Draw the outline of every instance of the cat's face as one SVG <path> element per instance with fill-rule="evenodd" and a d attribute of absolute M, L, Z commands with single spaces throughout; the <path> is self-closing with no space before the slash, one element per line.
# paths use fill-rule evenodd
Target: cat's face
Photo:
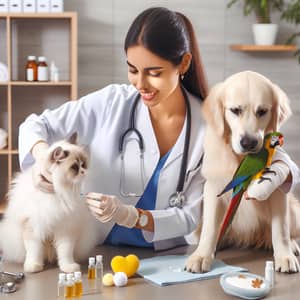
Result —
<path fill-rule="evenodd" d="M 64 184 L 76 184 L 81 183 L 87 172 L 88 164 L 88 156 L 82 147 L 66 142 L 58 142 L 53 145 L 49 150 L 49 160 L 51 165 L 50 169 L 53 177 L 59 178 L 59 181 Z"/>

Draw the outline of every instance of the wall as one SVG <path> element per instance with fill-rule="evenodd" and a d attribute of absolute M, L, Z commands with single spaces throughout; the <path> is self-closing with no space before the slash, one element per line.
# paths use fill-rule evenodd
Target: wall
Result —
<path fill-rule="evenodd" d="M 242 16 L 242 4 L 235 5 L 230 9 L 225 8 L 228 1 L 212 0 L 162 0 L 158 1 L 142 0 L 65 0 L 65 10 L 73 10 L 79 12 L 79 94 L 82 95 L 113 82 L 122 83 L 127 83 L 127 70 L 123 48 L 123 41 L 129 25 L 138 13 L 151 6 L 163 6 L 183 12 L 190 18 L 194 25 L 201 51 L 203 61 L 205 66 L 209 84 L 212 85 L 222 80 L 229 75 L 239 71 L 250 69 L 261 73 L 268 77 L 286 91 L 290 98 L 294 115 L 283 128 L 287 142 L 286 148 L 294 159 L 300 165 L 300 154 L 298 141 L 300 137 L 297 124 L 300 119 L 300 89 L 299 84 L 300 66 L 292 53 L 255 53 L 251 54 L 231 51 L 228 46 L 233 43 L 252 44 L 251 24 L 255 21 L 253 16 L 246 17 Z M 281 22 L 279 32 L 278 43 L 283 42 L 288 35 L 293 31 L 293 27 Z M 274 21 L 278 21 L 278 15 L 274 15 Z"/>

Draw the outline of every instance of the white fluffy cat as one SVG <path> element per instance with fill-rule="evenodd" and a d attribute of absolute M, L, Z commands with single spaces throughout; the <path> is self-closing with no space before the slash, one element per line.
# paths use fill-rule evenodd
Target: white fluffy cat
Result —
<path fill-rule="evenodd" d="M 24 272 L 37 272 L 43 270 L 45 260 L 51 262 L 57 258 L 60 269 L 64 272 L 73 272 L 80 269 L 80 265 L 75 262 L 74 257 L 79 260 L 86 259 L 97 242 L 97 227 L 93 218 L 87 209 L 84 199 L 80 197 L 81 183 L 87 171 L 88 157 L 84 150 L 80 146 L 64 141 L 58 141 L 49 148 L 47 160 L 52 174 L 53 186 L 56 193 L 46 193 L 41 191 L 34 186 L 32 177 L 33 167 L 29 168 L 15 177 L 9 195 L 9 203 L 3 219 L 0 224 L 0 249 L 4 258 L 9 261 L 24 262 Z"/>

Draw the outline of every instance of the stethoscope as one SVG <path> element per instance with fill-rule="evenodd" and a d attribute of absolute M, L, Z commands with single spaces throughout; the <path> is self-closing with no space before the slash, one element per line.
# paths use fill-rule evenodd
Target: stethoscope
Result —
<path fill-rule="evenodd" d="M 26 275 L 22 272 L 19 272 L 15 273 L 2 271 L 2 258 L 0 255 L 0 293 L 5 293 L 3 294 L 11 293 L 15 292 L 17 289 L 17 283 L 19 283 L 24 280 L 25 276 Z"/>
<path fill-rule="evenodd" d="M 138 93 L 135 97 L 130 113 L 129 120 L 129 127 L 120 135 L 119 142 L 119 151 L 121 158 L 121 166 L 120 189 L 120 194 L 124 197 L 141 197 L 143 193 L 137 193 L 129 192 L 125 191 L 124 185 L 125 171 L 124 154 L 124 150 L 125 138 L 131 133 L 135 133 L 139 147 L 140 153 L 140 168 L 141 176 L 142 190 L 143 192 L 145 187 L 144 168 L 144 153 L 145 149 L 143 136 L 135 126 L 135 118 L 136 108 L 140 100 L 140 94 Z M 180 170 L 177 186 L 175 192 L 169 196 L 168 202 L 170 207 L 176 207 L 181 208 L 185 201 L 185 196 L 183 190 L 186 172 L 190 140 L 191 128 L 191 109 L 190 104 L 186 92 L 182 87 L 182 90 L 187 110 L 187 122 L 185 136 L 183 153 Z"/>
<path fill-rule="evenodd" d="M 3 294 L 11 293 L 15 292 L 17 289 L 17 283 L 19 283 L 24 280 L 25 276 L 23 272 L 14 273 L 1 271 L 0 274 L 0 293 L 5 293 Z M 8 277 L 8 281 L 6 281 L 2 282 L 2 277 L 4 277 L 4 276 Z"/>

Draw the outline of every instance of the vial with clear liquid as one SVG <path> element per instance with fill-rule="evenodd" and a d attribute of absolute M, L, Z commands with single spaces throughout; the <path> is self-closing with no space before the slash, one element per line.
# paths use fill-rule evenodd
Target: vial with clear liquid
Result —
<path fill-rule="evenodd" d="M 101 255 L 96 255 L 96 275 L 97 285 L 97 289 L 100 291 L 102 291 L 103 286 L 102 282 L 103 276 L 103 256 Z"/>
<path fill-rule="evenodd" d="M 266 261 L 265 272 L 265 280 L 269 283 L 270 287 L 273 287 L 274 285 L 274 279 L 275 275 L 274 266 L 274 262 L 272 261 Z"/>
<path fill-rule="evenodd" d="M 57 297 L 59 298 L 63 298 L 64 296 L 64 291 L 66 280 L 66 274 L 64 273 L 59 273 L 59 275 L 57 285 Z"/>

